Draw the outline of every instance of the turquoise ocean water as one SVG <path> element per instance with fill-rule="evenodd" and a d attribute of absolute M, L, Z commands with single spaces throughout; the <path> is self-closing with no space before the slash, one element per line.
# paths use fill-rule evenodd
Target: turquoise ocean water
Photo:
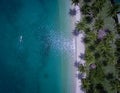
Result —
<path fill-rule="evenodd" d="M 70 34 L 68 32 L 69 28 L 69 24 L 65 21 L 69 21 L 68 14 L 69 7 L 68 4 L 69 0 L 0 0 L 0 93 L 69 93 L 70 83 L 66 80 L 69 80 L 68 75 L 69 66 L 68 65 L 70 56 L 68 52 L 70 48 L 69 43 L 69 38 Z M 63 15 L 63 17 L 60 16 Z"/>

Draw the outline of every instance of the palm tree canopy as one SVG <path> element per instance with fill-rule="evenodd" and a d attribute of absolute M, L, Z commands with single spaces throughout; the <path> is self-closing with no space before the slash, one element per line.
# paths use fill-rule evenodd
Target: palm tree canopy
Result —
<path fill-rule="evenodd" d="M 107 1 L 105 0 L 95 0 L 94 4 L 93 2 L 91 9 L 92 7 L 92 13 L 94 17 L 96 17 L 98 13 L 102 10 L 102 6 L 103 7 L 105 2 Z"/>
<path fill-rule="evenodd" d="M 111 86 L 111 89 L 114 90 L 120 90 L 120 80 L 119 79 L 115 79 L 110 82 Z"/>
<path fill-rule="evenodd" d="M 86 16 L 82 19 L 87 23 L 90 24 L 93 20 L 94 19 L 90 16 Z"/>
<path fill-rule="evenodd" d="M 104 20 L 102 18 L 98 17 L 95 21 L 94 27 L 96 31 L 97 30 L 102 29 L 104 25 Z"/>
<path fill-rule="evenodd" d="M 95 62 L 95 58 L 93 52 L 89 51 L 91 50 L 87 48 L 86 52 L 85 53 L 85 60 L 86 60 L 88 65 L 89 65 Z"/>
<path fill-rule="evenodd" d="M 88 91 L 90 88 L 90 81 L 87 79 L 82 79 L 82 88 L 86 90 L 84 91 Z"/>
<path fill-rule="evenodd" d="M 86 3 L 91 2 L 91 0 L 82 0 Z"/>
<path fill-rule="evenodd" d="M 71 0 L 72 2 L 72 4 L 77 5 L 79 4 L 79 0 Z"/>
<path fill-rule="evenodd" d="M 115 27 L 116 31 L 117 29 L 118 34 L 120 34 L 120 24 L 117 24 Z"/>
<path fill-rule="evenodd" d="M 83 20 L 82 22 L 78 22 L 76 26 L 76 28 L 79 30 L 77 31 L 84 30 L 86 29 L 86 24 Z"/>
<path fill-rule="evenodd" d="M 84 72 L 83 73 L 86 71 L 86 67 L 81 64 L 78 66 L 80 72 Z"/>
<path fill-rule="evenodd" d="M 90 16 L 91 12 L 91 6 L 87 5 L 89 4 L 84 4 L 81 8 L 81 12 L 86 15 L 89 14 Z"/>
<path fill-rule="evenodd" d="M 116 5 L 111 5 L 113 6 L 109 7 L 108 12 L 108 16 L 112 16 L 112 17 L 116 16 L 117 13 L 120 8 L 120 4 L 114 4 Z"/>

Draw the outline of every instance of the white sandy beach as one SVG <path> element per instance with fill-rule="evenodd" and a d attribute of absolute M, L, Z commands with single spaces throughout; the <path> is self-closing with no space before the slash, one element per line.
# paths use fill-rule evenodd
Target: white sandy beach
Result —
<path fill-rule="evenodd" d="M 82 41 L 82 37 L 83 39 L 84 35 L 85 34 L 81 33 L 77 36 L 74 36 L 73 38 L 75 50 L 74 48 L 74 58 L 75 58 L 73 63 L 74 69 L 74 75 L 75 89 L 75 93 L 83 93 L 85 92 L 81 90 L 81 81 L 82 80 L 78 79 L 77 75 L 79 74 L 78 68 L 75 67 L 74 64 L 75 61 L 83 64 L 85 61 L 81 59 L 79 58 L 81 57 L 79 57 L 81 53 L 84 54 L 85 52 L 85 47 L 83 42 Z M 82 19 L 81 18 L 80 8 L 81 7 L 72 5 L 71 8 L 71 9 L 75 8 L 77 10 L 77 14 L 76 15 L 72 17 L 72 30 L 76 29 L 75 28 L 75 24 L 79 21 Z"/>

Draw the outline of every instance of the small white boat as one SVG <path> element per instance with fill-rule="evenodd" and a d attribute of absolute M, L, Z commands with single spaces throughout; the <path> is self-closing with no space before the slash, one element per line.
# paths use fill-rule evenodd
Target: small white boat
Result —
<path fill-rule="evenodd" d="M 19 39 L 20 42 L 24 41 L 23 40 L 23 36 L 21 35 Z"/>

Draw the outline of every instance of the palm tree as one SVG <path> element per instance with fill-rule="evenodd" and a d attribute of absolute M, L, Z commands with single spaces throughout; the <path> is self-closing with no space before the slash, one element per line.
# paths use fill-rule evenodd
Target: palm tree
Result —
<path fill-rule="evenodd" d="M 97 30 L 102 29 L 104 25 L 104 20 L 100 17 L 99 17 L 95 20 L 94 29 Z"/>
<path fill-rule="evenodd" d="M 80 30 L 84 31 L 86 28 L 86 23 L 84 21 L 80 21 L 82 22 L 78 22 L 76 25 L 76 29 L 77 27 L 78 31 L 82 31 Z"/>
<path fill-rule="evenodd" d="M 98 7 L 92 6 L 91 7 L 91 12 L 93 13 L 91 13 L 93 17 L 97 17 L 97 16 L 100 11 Z"/>
<path fill-rule="evenodd" d="M 116 24 L 115 28 L 116 28 L 118 34 L 120 34 L 120 24 Z"/>
<path fill-rule="evenodd" d="M 112 32 L 109 33 L 108 32 L 104 39 L 105 43 L 111 43 L 109 42 L 113 43 L 115 36 L 116 35 Z"/>
<path fill-rule="evenodd" d="M 87 5 L 89 4 L 84 4 L 81 8 L 81 12 L 85 15 L 91 15 L 91 6 Z"/>
<path fill-rule="evenodd" d="M 116 64 L 117 60 L 117 58 L 114 53 L 109 54 L 111 53 L 109 52 L 108 52 L 105 57 L 107 58 L 105 59 L 107 59 L 109 64 Z"/>
<path fill-rule="evenodd" d="M 115 43 L 117 47 L 119 47 L 120 49 L 120 39 L 117 39 Z"/>
<path fill-rule="evenodd" d="M 90 16 L 86 16 L 82 19 L 87 23 L 90 24 L 92 22 L 93 18 Z"/>
<path fill-rule="evenodd" d="M 97 62 L 98 60 L 104 64 L 106 63 L 107 64 L 115 64 L 117 60 L 116 56 L 115 58 L 114 47 L 113 49 L 109 43 L 104 43 L 104 41 L 101 41 L 96 47 L 96 52 L 99 53 L 100 57 L 101 58 L 98 58 Z"/>
<path fill-rule="evenodd" d="M 102 42 L 101 42 L 96 46 L 96 50 L 99 51 L 100 55 L 101 53 L 101 57 L 103 55 L 104 56 L 106 52 L 110 51 L 111 49 L 111 48 L 110 44 L 106 44 L 106 45 Z"/>
<path fill-rule="evenodd" d="M 106 1 L 107 0 L 95 0 L 94 3 L 93 2 L 91 9 L 92 7 L 92 13 L 95 18 L 100 11 L 101 11 L 103 6 Z"/>
<path fill-rule="evenodd" d="M 105 76 L 104 71 L 100 62 L 100 63 L 96 61 L 96 69 L 95 70 L 91 70 L 91 72 L 90 72 L 90 78 L 93 79 L 97 83 L 97 82 L 100 82 L 104 80 L 104 76 Z M 94 78 L 94 79 L 93 79 Z"/>
<path fill-rule="evenodd" d="M 86 3 L 87 3 L 91 2 L 91 0 L 82 0 Z"/>
<path fill-rule="evenodd" d="M 84 37 L 83 42 L 88 46 L 92 44 L 90 44 L 91 40 L 88 39 L 90 38 Z"/>
<path fill-rule="evenodd" d="M 90 27 L 86 27 L 84 30 L 84 31 L 86 34 L 86 35 L 90 33 L 91 31 L 92 33 L 92 31 Z"/>
<path fill-rule="evenodd" d="M 114 77 L 113 73 L 109 73 L 111 72 L 107 73 L 107 75 L 105 75 L 106 79 L 109 80 L 113 79 Z"/>
<path fill-rule="evenodd" d="M 77 5 L 79 4 L 79 0 L 72 0 L 72 4 Z"/>
<path fill-rule="evenodd" d="M 116 17 L 117 19 L 117 13 L 120 8 L 120 5 L 118 4 L 114 4 L 116 5 L 111 5 L 113 6 L 109 7 L 108 13 L 108 16 L 112 17 L 117 21 Z"/>
<path fill-rule="evenodd" d="M 120 80 L 119 79 L 115 79 L 111 81 L 110 82 L 111 86 L 111 90 L 115 90 L 117 93 L 117 91 L 120 92 Z"/>
<path fill-rule="evenodd" d="M 86 71 L 86 67 L 81 64 L 78 66 L 79 71 L 83 73 L 87 72 Z"/>
<path fill-rule="evenodd" d="M 99 11 L 103 9 L 102 8 L 104 4 L 106 1 L 107 0 L 95 0 L 93 4 L 91 5 L 99 9 Z"/>
<path fill-rule="evenodd" d="M 120 57 L 120 39 L 117 39 L 115 43 L 116 45 L 116 55 L 118 58 L 119 61 Z"/>
<path fill-rule="evenodd" d="M 95 32 L 89 31 L 91 32 L 87 32 L 86 37 L 89 41 L 89 43 L 88 41 L 89 45 L 93 45 L 95 41 L 97 38 L 97 36 Z M 86 31 L 86 30 L 85 29 L 85 31 Z"/>
<path fill-rule="evenodd" d="M 97 39 L 97 36 L 95 32 L 91 31 L 92 32 L 88 32 L 87 37 L 89 37 L 89 39 L 91 39 L 93 41 Z"/>
<path fill-rule="evenodd" d="M 87 79 L 82 79 L 82 87 L 86 92 L 87 93 L 90 88 L 90 81 Z"/>
<path fill-rule="evenodd" d="M 95 56 L 95 60 L 99 61 L 100 59 L 101 61 L 101 57 L 100 52 L 99 52 L 95 50 L 94 55 Z M 96 46 L 95 47 L 96 49 Z"/>
<path fill-rule="evenodd" d="M 91 49 L 86 48 L 85 55 L 85 59 L 86 61 L 88 66 L 93 63 L 95 62 L 95 58 L 93 52 L 89 50 Z"/>
<path fill-rule="evenodd" d="M 97 90 L 97 91 L 93 93 L 108 93 L 105 89 L 103 84 L 99 83 L 97 85 L 96 83 L 95 90 Z"/>

